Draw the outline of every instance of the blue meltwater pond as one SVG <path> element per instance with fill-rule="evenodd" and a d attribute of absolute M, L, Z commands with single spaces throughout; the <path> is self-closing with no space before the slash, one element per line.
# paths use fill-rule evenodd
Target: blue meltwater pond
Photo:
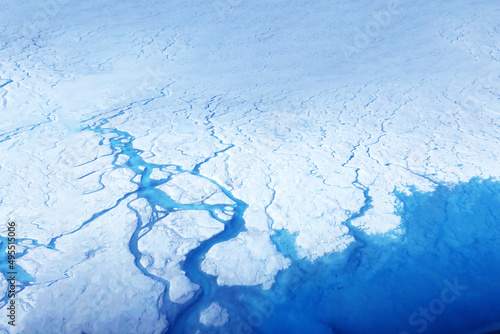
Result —
<path fill-rule="evenodd" d="M 293 260 L 292 266 L 278 275 L 276 283 L 271 290 L 263 291 L 258 287 L 222 287 L 217 300 L 233 314 L 238 314 L 237 320 L 230 321 L 224 330 L 237 333 L 401 333 L 486 333 L 500 327 L 500 183 L 489 180 L 474 179 L 469 182 L 450 187 L 438 186 L 434 192 L 424 193 L 413 190 L 411 195 L 397 194 L 402 204 L 399 211 L 403 224 L 403 234 L 367 235 L 359 230 L 355 231 L 356 241 L 344 252 L 327 256 L 313 263 L 298 259 L 293 249 L 294 236 L 281 230 L 274 239 L 277 248 Z"/>

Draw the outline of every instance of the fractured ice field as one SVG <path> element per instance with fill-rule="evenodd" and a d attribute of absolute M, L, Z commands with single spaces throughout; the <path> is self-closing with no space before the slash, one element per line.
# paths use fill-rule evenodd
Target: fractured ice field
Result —
<path fill-rule="evenodd" d="M 0 3 L 0 251 L 0 333 L 255 333 L 396 334 L 423 333 L 494 333 L 500 329 L 500 50 L 500 2 L 492 0 L 436 1 L 261 1 L 217 0 L 211 1 L 7 0 Z M 9 220 L 17 223 L 16 326 L 8 325 L 9 269 L 6 252 Z"/>

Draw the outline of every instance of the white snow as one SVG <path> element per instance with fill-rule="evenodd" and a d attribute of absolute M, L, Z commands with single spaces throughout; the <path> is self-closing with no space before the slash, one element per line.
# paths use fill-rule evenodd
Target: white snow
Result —
<path fill-rule="evenodd" d="M 214 302 L 206 309 L 201 312 L 200 317 L 200 323 L 207 325 L 218 327 L 222 326 L 228 322 L 229 315 L 226 309 L 222 307 L 218 302 Z"/>
<path fill-rule="evenodd" d="M 224 195 L 218 186 L 207 180 L 195 175 L 188 173 L 179 173 L 181 174 L 173 175 L 170 182 L 158 186 L 158 189 L 163 191 L 175 201 L 182 204 L 191 204 L 204 202 L 211 198 L 211 200 L 206 204 L 234 204 L 234 202 Z"/>
<path fill-rule="evenodd" d="M 202 270 L 211 275 L 217 276 L 217 283 L 220 285 L 261 285 L 265 289 L 269 289 L 274 281 L 274 278 L 278 271 L 287 267 L 291 262 L 278 252 L 277 252 L 268 235 L 263 232 L 250 231 L 241 233 L 239 236 L 226 242 L 218 244 L 211 248 L 202 264 Z"/>
<path fill-rule="evenodd" d="M 163 179 L 167 179 L 172 173 L 167 171 L 156 168 L 155 168 L 151 174 L 150 177 L 152 179 L 159 180 Z"/>
<path fill-rule="evenodd" d="M 58 252 L 41 247 L 30 250 L 29 256 L 20 258 L 18 263 L 37 279 L 36 284 L 26 288 L 18 298 L 22 308 L 18 313 L 18 321 L 19 331 L 58 332 L 66 333 L 83 332 L 118 332 L 133 333 L 139 331 L 146 331 L 159 334 L 169 322 L 156 309 L 155 302 L 163 292 L 161 285 L 149 278 L 142 275 L 136 267 L 131 265 L 133 257 L 129 251 L 127 242 L 134 227 L 134 217 L 123 203 L 120 206 L 97 219 L 77 233 L 71 234 L 63 238 L 57 243 Z M 115 228 L 108 228 L 111 221 Z M 37 311 L 41 304 L 44 311 Z M 66 320 L 71 315 L 71 321 Z"/>

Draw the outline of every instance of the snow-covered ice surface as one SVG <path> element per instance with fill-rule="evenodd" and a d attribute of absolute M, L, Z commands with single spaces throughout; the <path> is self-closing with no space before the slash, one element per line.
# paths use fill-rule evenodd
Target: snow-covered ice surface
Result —
<path fill-rule="evenodd" d="M 200 322 L 205 325 L 217 326 L 218 327 L 223 326 L 228 320 L 228 315 L 227 310 L 223 309 L 218 303 L 212 303 L 210 307 L 205 310 L 201 312 L 200 318 Z"/>
<path fill-rule="evenodd" d="M 500 328 L 500 167 L 500 50 L 500 2 L 492 0 L 468 1 L 252 1 L 230 0 L 198 1 L 4 0 L 0 5 L 0 195 L 1 289 L 6 293 L 0 301 L 0 333 L 483 333 Z M 7 324 L 6 222 L 10 220 L 17 223 L 17 327 Z"/>

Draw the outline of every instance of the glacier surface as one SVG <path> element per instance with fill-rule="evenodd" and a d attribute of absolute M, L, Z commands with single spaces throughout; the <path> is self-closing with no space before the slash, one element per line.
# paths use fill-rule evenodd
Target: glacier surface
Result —
<path fill-rule="evenodd" d="M 7 314 L 7 220 L 17 223 L 17 326 L 11 327 L 5 314 L 0 317 L 0 333 L 484 333 L 500 329 L 500 253 L 498 237 L 500 226 L 500 96 L 499 3 L 495 0 L 412 2 L 405 0 L 347 1 L 253 1 L 231 0 L 197 1 L 131 1 L 6 0 L 0 4 L 0 216 L 3 222 L 0 228 L 0 312 Z"/>

